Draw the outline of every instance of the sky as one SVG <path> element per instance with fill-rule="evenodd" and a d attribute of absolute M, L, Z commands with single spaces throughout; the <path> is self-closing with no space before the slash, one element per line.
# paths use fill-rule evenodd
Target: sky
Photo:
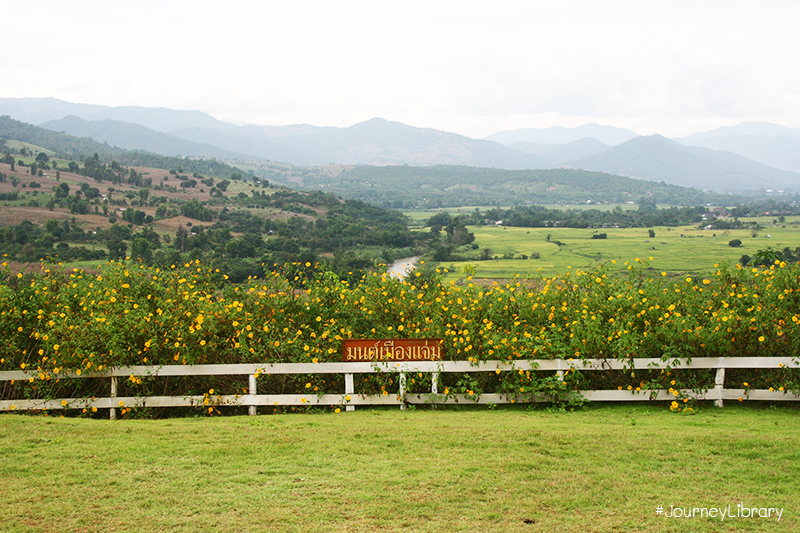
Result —
<path fill-rule="evenodd" d="M 800 1 L 633 0 L 353 1 L 204 1 L 139 0 L 135 2 L 30 0 L 15 3 L 0 33 L 0 46 L 7 54 L 0 75 L 0 97 L 52 97 L 76 103 L 200 110 L 222 120 L 271 125 L 304 124 L 345 127 L 374 117 L 481 138 L 497 131 L 595 123 L 632 129 L 643 136 L 658 133 L 672 138 L 748 121 L 765 121 L 800 129 Z"/>

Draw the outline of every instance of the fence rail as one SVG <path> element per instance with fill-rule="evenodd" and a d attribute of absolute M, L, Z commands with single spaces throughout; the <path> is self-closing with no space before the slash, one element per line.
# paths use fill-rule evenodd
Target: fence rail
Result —
<path fill-rule="evenodd" d="M 429 404 L 438 405 L 462 403 L 494 404 L 551 401 L 549 397 L 542 394 L 483 394 L 479 396 L 443 395 L 438 392 L 438 378 L 441 373 L 456 373 L 524 371 L 555 371 L 560 375 L 569 370 L 601 371 L 605 370 L 698 369 L 716 369 L 715 386 L 704 391 L 680 390 L 682 396 L 702 400 L 712 400 L 721 408 L 724 400 L 737 400 L 745 396 L 748 400 L 784 401 L 799 401 L 800 397 L 792 393 L 758 389 L 724 388 L 725 369 L 799 368 L 800 364 L 791 357 L 737 357 L 733 358 L 654 359 L 656 358 L 622 359 L 488 361 L 476 364 L 465 361 L 433 361 L 377 363 L 362 362 L 244 364 L 145 366 L 117 367 L 100 373 L 62 374 L 56 377 L 63 379 L 110 379 L 110 396 L 98 398 L 72 398 L 0 400 L 0 411 L 29 410 L 54 410 L 84 408 L 110 409 L 110 418 L 116 418 L 117 409 L 123 407 L 182 407 L 203 406 L 209 397 L 203 395 L 181 396 L 117 396 L 117 380 L 121 377 L 141 377 L 249 375 L 248 393 L 239 395 L 214 395 L 211 405 L 248 406 L 250 415 L 256 415 L 258 406 L 340 405 L 353 411 L 357 405 L 396 405 L 403 408 L 408 404 Z M 343 394 L 258 394 L 258 376 L 276 374 L 343 374 L 345 385 Z M 675 398 L 668 390 L 631 391 L 627 390 L 572 390 L 588 401 L 669 401 Z M 398 394 L 360 394 L 355 391 L 353 375 L 371 373 L 400 373 Z M 432 373 L 431 393 L 406 393 L 405 373 Z M 0 371 L 0 381 L 23 381 L 38 376 L 38 371 Z"/>

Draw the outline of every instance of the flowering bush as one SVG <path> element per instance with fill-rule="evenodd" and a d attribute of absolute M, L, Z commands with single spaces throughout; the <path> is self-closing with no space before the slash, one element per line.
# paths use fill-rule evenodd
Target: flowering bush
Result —
<path fill-rule="evenodd" d="M 5 269 L 0 287 L 0 369 L 35 371 L 27 383 L 0 383 L 2 398 L 64 394 L 74 397 L 106 394 L 107 380 L 59 380 L 66 372 L 91 373 L 118 366 L 229 363 L 319 362 L 341 360 L 340 341 L 345 338 L 443 338 L 445 359 L 472 361 L 564 358 L 579 362 L 586 358 L 630 359 L 648 357 L 671 361 L 678 357 L 793 356 L 800 352 L 800 267 L 780 262 L 760 268 L 721 265 L 707 278 L 690 275 L 675 279 L 637 259 L 626 266 L 626 275 L 610 275 L 611 264 L 541 280 L 516 279 L 503 284 L 481 285 L 468 278 L 462 283 L 443 283 L 437 273 L 416 272 L 404 281 L 373 271 L 353 284 L 307 263 L 277 270 L 269 277 L 234 286 L 215 268 L 193 262 L 163 270 L 129 262 L 107 264 L 99 275 L 54 269 L 35 276 L 12 275 Z M 618 388 L 639 393 L 658 388 L 673 391 L 679 408 L 684 399 L 678 391 L 714 387 L 711 371 L 627 369 L 623 372 L 571 371 L 562 376 L 540 372 L 511 372 L 445 376 L 439 387 L 440 392 L 476 397 L 485 392 L 525 393 Z M 247 392 L 241 377 L 175 378 L 155 381 L 132 377 L 122 385 L 130 394 L 202 394 L 211 387 L 224 394 Z M 259 388 L 272 392 L 342 392 L 341 376 L 261 376 Z M 794 370 L 728 371 L 732 379 L 778 390 L 798 390 Z M 395 394 L 399 387 L 396 375 L 358 375 L 359 391 Z M 406 384 L 408 391 L 430 390 L 430 375 L 411 376 Z"/>

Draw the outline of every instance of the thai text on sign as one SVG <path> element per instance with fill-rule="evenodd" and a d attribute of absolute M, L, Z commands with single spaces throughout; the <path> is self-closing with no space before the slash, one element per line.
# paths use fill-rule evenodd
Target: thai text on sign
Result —
<path fill-rule="evenodd" d="M 442 339 L 344 339 L 343 344 L 343 358 L 344 362 L 365 361 L 407 361 L 438 360 L 442 359 Z"/>

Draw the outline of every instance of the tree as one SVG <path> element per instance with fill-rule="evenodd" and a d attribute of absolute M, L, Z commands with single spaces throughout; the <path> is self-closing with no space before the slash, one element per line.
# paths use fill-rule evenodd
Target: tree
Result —
<path fill-rule="evenodd" d="M 57 185 L 52 187 L 55 194 L 56 199 L 65 198 L 69 195 L 70 188 L 68 184 L 62 182 Z"/>
<path fill-rule="evenodd" d="M 185 247 L 186 239 L 188 238 L 189 234 L 188 230 L 182 225 L 179 226 L 176 232 L 175 241 L 175 247 L 181 251 L 179 252 L 185 252 Z"/>
<path fill-rule="evenodd" d="M 109 258 L 112 260 L 123 260 L 126 258 L 127 244 L 122 240 L 117 237 L 114 237 L 108 241 L 107 245 L 109 252 Z"/>
<path fill-rule="evenodd" d="M 648 235 L 650 238 L 654 238 L 656 235 L 655 231 L 653 229 L 649 229 L 648 231 Z"/>
<path fill-rule="evenodd" d="M 153 257 L 152 247 L 150 241 L 144 237 L 138 237 L 131 243 L 131 259 L 139 259 L 144 263 L 149 265 L 152 261 Z"/>

